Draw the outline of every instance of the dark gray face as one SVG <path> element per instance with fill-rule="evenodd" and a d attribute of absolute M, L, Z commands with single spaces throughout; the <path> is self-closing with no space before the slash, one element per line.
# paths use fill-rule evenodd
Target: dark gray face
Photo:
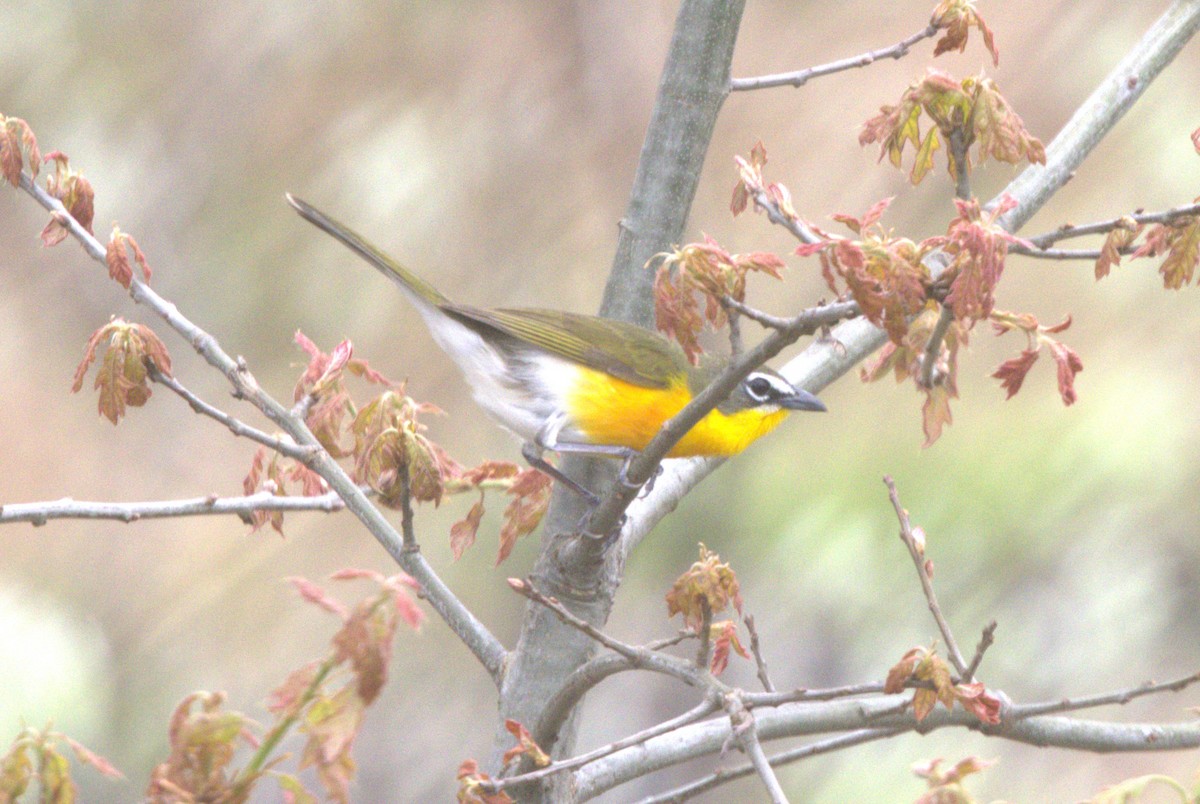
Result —
<path fill-rule="evenodd" d="M 825 411 L 826 407 L 815 395 L 794 386 L 780 375 L 772 371 L 759 369 L 749 375 L 739 386 L 731 396 L 727 403 L 732 405 L 733 409 L 761 408 L 815 411 Z"/>

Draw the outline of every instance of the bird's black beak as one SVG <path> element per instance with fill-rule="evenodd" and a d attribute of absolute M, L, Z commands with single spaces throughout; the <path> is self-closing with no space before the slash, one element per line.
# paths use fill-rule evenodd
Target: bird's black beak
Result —
<path fill-rule="evenodd" d="M 779 398 L 778 403 L 785 409 L 806 411 L 823 412 L 827 410 L 823 402 L 814 395 L 802 389 L 796 388 L 792 394 Z"/>

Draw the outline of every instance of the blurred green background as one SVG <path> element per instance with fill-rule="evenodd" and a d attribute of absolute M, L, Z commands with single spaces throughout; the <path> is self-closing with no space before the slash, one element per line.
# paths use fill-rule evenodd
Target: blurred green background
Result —
<path fill-rule="evenodd" d="M 290 340 L 297 327 L 326 348 L 349 336 L 360 356 L 450 413 L 430 430 L 461 462 L 518 457 L 515 443 L 475 409 L 460 378 L 397 292 L 286 208 L 283 192 L 297 192 L 369 234 L 455 298 L 486 305 L 544 305 L 589 312 L 597 308 L 676 10 L 675 2 L 474 3 L 46 2 L 0 5 L 0 112 L 28 119 L 45 151 L 63 149 L 97 187 L 95 230 L 105 236 L 114 221 L 137 237 L 155 269 L 154 286 L 248 363 L 265 387 L 286 398 L 303 359 Z M 1011 260 L 997 304 L 1053 321 L 1076 316 L 1065 338 L 1084 358 L 1077 405 L 1063 408 L 1046 357 L 1011 402 L 987 375 L 1024 343 L 978 329 L 962 362 L 954 424 L 934 447 L 921 450 L 920 397 L 910 388 L 846 378 L 824 392 L 829 414 L 796 417 L 707 482 L 632 557 L 609 629 L 632 642 L 673 633 L 661 597 L 703 540 L 737 568 L 778 686 L 820 686 L 878 680 L 904 651 L 936 634 L 879 479 L 892 473 L 915 520 L 926 528 L 943 605 L 968 651 L 989 618 L 1000 625 L 981 677 L 1022 702 L 1096 693 L 1200 669 L 1197 380 L 1200 325 L 1193 290 L 1165 293 L 1152 262 L 1134 262 L 1097 285 L 1090 265 Z M 26 723 L 53 723 L 114 761 L 129 777 L 117 784 L 80 772 L 84 801 L 133 801 L 166 751 L 166 721 L 176 701 L 197 688 L 227 690 L 231 706 L 266 721 L 262 698 L 292 669 L 322 654 L 335 624 L 280 581 L 294 574 L 319 579 L 346 565 L 392 571 L 385 553 L 349 515 L 288 515 L 285 539 L 218 517 L 121 524 L 68 522 L 0 528 L 0 744 Z M 167 339 L 179 378 L 203 397 L 265 427 L 180 340 L 130 301 L 71 241 L 47 252 L 36 241 L 45 216 L 27 196 L 6 190 L 0 205 L 0 503 L 55 499 L 144 500 L 239 492 L 254 449 L 161 390 L 116 429 L 97 416 L 94 395 L 67 393 L 86 338 L 113 313 L 152 324 Z M 944 168 L 916 188 L 856 141 L 858 126 L 924 71 L 933 49 L 926 41 L 909 57 L 791 88 L 731 96 L 720 117 L 687 234 L 709 233 L 732 251 L 792 251 L 791 237 L 759 216 L 729 217 L 734 155 L 766 142 L 770 176 L 788 185 L 803 216 L 818 221 L 899 194 L 884 222 L 915 238 L 943 232 L 953 207 Z M 390 683 L 356 744 L 358 801 L 447 801 L 460 760 L 488 756 L 495 702 L 490 680 L 437 620 L 418 635 L 399 635 Z M 1189 780 L 1200 761 L 1194 753 L 1103 757 L 1039 749 L 948 730 L 860 747 L 786 768 L 781 778 L 797 800 L 885 802 L 915 799 L 923 785 L 908 772 L 914 760 L 975 754 L 1001 763 L 970 786 L 983 800 L 1074 801 L 1128 776 L 1160 770 Z M 980 3 L 1002 50 L 998 69 L 977 42 L 937 64 L 961 76 L 986 67 L 1035 134 L 1047 141 L 1167 3 Z M 1200 46 L 1192 45 L 1025 232 L 1188 202 L 1199 192 L 1200 164 L 1187 136 L 1200 122 Z M 749 2 L 733 66 L 737 76 L 796 69 L 892 43 L 925 25 L 932 2 Z M 475 550 L 453 564 L 447 532 L 471 502 L 458 499 L 418 513 L 424 553 L 506 644 L 513 643 L 522 607 L 503 582 L 531 566 L 536 541 L 520 544 L 507 565 L 493 569 L 498 504 L 493 504 Z M 625 676 L 600 687 L 586 702 L 582 746 L 595 746 L 682 710 L 679 688 L 658 678 Z M 793 312 L 825 295 L 815 262 L 791 258 L 787 282 L 753 284 L 750 301 L 776 314 Z M 1200 694 L 1192 690 L 1094 714 L 1118 719 L 1181 720 Z M 608 800 L 625 801 L 713 769 L 709 759 L 624 789 Z M 1016 172 L 991 163 L 975 176 L 979 196 L 996 193 Z M 751 800 L 759 792 L 747 781 L 707 800 Z M 730 679 L 753 686 L 753 669 L 739 662 Z"/>

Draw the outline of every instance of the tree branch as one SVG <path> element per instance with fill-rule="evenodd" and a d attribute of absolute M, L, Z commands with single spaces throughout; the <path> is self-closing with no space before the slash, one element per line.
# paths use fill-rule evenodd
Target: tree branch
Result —
<path fill-rule="evenodd" d="M 726 708 L 729 713 L 729 720 L 731 727 L 731 736 L 737 739 L 743 751 L 750 759 L 751 764 L 766 788 L 773 804 L 787 804 L 788 800 L 761 745 L 758 735 L 753 714 L 745 708 L 737 695 L 726 697 Z"/>
<path fill-rule="evenodd" d="M 1165 691 L 1177 692 L 1200 681 L 1200 672 L 1170 681 L 1161 683 L 1147 682 L 1141 685 L 1123 690 L 1092 696 L 1042 703 L 1010 706 L 1011 717 L 1018 719 L 1025 717 L 1059 712 L 1074 711 L 1115 704 L 1123 705 L 1137 698 Z"/>
<path fill-rule="evenodd" d="M 680 715 L 581 755 L 557 762 L 532 772 L 497 780 L 486 787 L 493 792 L 505 789 L 517 788 L 530 783 L 539 781 L 553 774 L 573 770 L 616 752 L 645 742 L 650 739 L 704 719 L 720 709 L 715 695 L 710 693 L 701 703 Z"/>
<path fill-rule="evenodd" d="M 194 412 L 207 416 L 226 426 L 236 436 L 245 437 L 285 456 L 304 463 L 314 454 L 313 448 L 303 449 L 291 442 L 282 440 L 250 426 L 206 402 L 185 387 L 175 378 L 163 374 L 152 361 L 146 361 L 147 371 L 151 380 L 168 388 L 187 402 Z"/>
<path fill-rule="evenodd" d="M 1097 752 L 1178 750 L 1200 747 L 1200 721 L 1177 724 L 1120 724 L 1044 715 L 1015 720 L 1006 717 L 998 726 L 987 726 L 971 713 L 958 709 L 947 711 L 939 707 L 918 724 L 910 711 L 899 711 L 890 697 L 867 700 L 844 700 L 818 704 L 791 704 L 755 713 L 760 740 L 842 731 L 850 732 L 841 736 L 852 744 L 902 731 L 918 731 L 923 734 L 946 727 L 960 727 L 1023 743 Z M 719 719 L 698 723 L 648 741 L 634 749 L 620 751 L 581 768 L 576 775 L 577 800 L 585 801 L 630 780 L 678 763 L 719 752 L 732 733 L 729 722 Z"/>
<path fill-rule="evenodd" d="M 649 327 L 653 323 L 652 274 L 643 269 L 648 260 L 681 240 L 717 116 L 728 93 L 730 64 L 745 0 L 683 0 L 680 6 L 625 215 L 621 220 L 617 246 L 600 313 Z M 590 658 L 596 645 L 540 606 L 527 606 L 516 651 L 502 686 L 491 765 L 497 768 L 509 737 L 503 725 L 506 718 L 535 723 L 545 703 L 571 673 Z M 532 573 L 541 588 L 570 604 L 571 610 L 594 624 L 607 620 L 622 572 L 621 555 L 593 539 L 585 549 L 571 549 L 558 535 L 571 532 L 585 512 L 578 502 L 556 494 L 544 525 L 543 546 Z M 573 477 L 610 484 L 614 472 L 594 461 L 568 460 L 563 464 Z M 556 750 L 571 752 L 575 731 L 568 721 Z M 624 506 L 612 505 L 607 528 L 613 530 Z"/>
<path fill-rule="evenodd" d="M 850 732 L 773 755 L 769 759 L 770 765 L 775 766 L 786 764 L 819 754 L 843 749 L 867 742 L 891 737 L 902 732 L 902 729 L 877 729 L 871 728 Z M 678 804 L 697 795 L 755 772 L 753 764 L 745 764 L 731 769 L 724 769 L 662 794 L 643 799 L 639 804 Z"/>
<path fill-rule="evenodd" d="M 1139 224 L 1150 224 L 1169 223 L 1181 217 L 1200 214 L 1200 203 L 1193 203 L 1158 212 L 1146 213 L 1140 210 L 1127 215 L 1082 225 L 1065 224 L 1053 231 L 1027 238 L 1025 239 L 1037 248 L 1031 250 L 1019 244 L 1009 244 L 1009 252 L 1037 256 L 1055 243 L 1069 238 L 1110 232 L 1130 219 Z"/>
<path fill-rule="evenodd" d="M 847 70 L 864 67 L 886 58 L 899 59 L 907 55 L 911 47 L 923 40 L 935 36 L 940 28 L 931 23 L 926 28 L 889 47 L 877 49 L 855 56 L 792 72 L 748 78 L 733 78 L 730 83 L 730 91 L 746 91 L 786 86 L 801 87 L 811 79 Z"/>
<path fill-rule="evenodd" d="M 207 515 L 235 515 L 245 521 L 256 511 L 319 511 L 330 513 L 345 509 L 345 503 L 336 493 L 332 492 L 317 496 L 280 496 L 265 491 L 246 496 L 222 498 L 215 495 L 186 499 L 140 502 L 79 501 L 69 498 L 43 502 L 6 504 L 0 507 L 0 524 L 27 522 L 39 527 L 54 519 L 87 519 L 114 520 L 130 523 L 146 519 Z"/>

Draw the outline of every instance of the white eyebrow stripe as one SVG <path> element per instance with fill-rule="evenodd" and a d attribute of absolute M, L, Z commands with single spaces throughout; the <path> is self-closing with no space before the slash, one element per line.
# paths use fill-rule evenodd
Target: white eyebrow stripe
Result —
<path fill-rule="evenodd" d="M 782 396 L 791 396 L 795 391 L 792 385 L 782 378 L 774 375 L 761 372 L 754 372 L 747 376 L 747 384 L 752 380 L 761 378 L 767 381 L 771 386 L 773 394 L 768 394 L 767 398 Z"/>

